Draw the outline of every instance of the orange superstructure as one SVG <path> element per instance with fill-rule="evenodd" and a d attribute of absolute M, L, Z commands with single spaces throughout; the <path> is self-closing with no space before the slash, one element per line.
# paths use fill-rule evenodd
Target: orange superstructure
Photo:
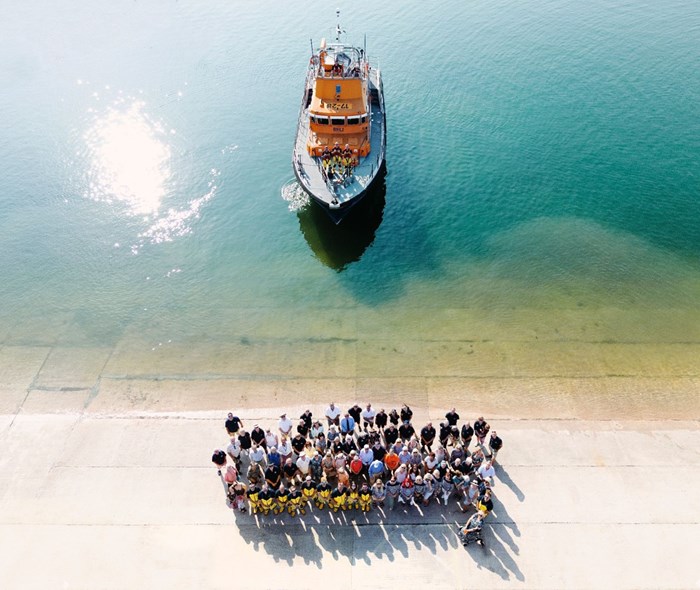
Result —
<path fill-rule="evenodd" d="M 340 49 L 332 47 L 327 49 L 323 40 L 319 53 L 312 57 L 311 64 L 314 74 L 311 99 L 309 107 L 309 131 L 307 141 L 307 150 L 310 155 L 320 157 L 325 148 L 331 149 L 337 144 L 344 147 L 349 146 L 355 158 L 368 156 L 370 150 L 367 75 L 369 68 L 360 53 L 355 54 L 347 48 Z"/>

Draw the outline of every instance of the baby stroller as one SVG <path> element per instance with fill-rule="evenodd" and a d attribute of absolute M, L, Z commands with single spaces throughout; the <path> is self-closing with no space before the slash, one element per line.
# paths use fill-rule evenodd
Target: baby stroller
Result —
<path fill-rule="evenodd" d="M 475 542 L 484 547 L 484 542 L 482 536 L 482 529 L 480 528 L 475 531 L 466 532 L 466 527 L 460 527 L 458 534 L 463 546 L 467 546 L 470 544 Z"/>
<path fill-rule="evenodd" d="M 459 527 L 457 532 L 462 543 L 465 547 L 474 542 L 475 542 L 484 547 L 485 545 L 482 536 L 483 525 L 486 514 L 484 511 L 480 511 L 470 517 L 470 518 L 465 525 Z"/>

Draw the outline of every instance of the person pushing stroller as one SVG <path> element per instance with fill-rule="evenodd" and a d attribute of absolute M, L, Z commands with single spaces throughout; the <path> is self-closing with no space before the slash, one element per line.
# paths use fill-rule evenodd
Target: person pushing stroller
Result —
<path fill-rule="evenodd" d="M 459 536 L 462 543 L 465 547 L 474 541 L 483 547 L 484 543 L 482 536 L 483 524 L 487 514 L 485 510 L 480 510 L 472 515 L 464 526 L 459 528 Z"/>

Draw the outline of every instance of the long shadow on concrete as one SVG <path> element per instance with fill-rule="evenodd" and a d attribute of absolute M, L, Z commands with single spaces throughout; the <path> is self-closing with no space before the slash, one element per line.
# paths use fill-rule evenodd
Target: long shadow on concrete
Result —
<path fill-rule="evenodd" d="M 459 524 L 463 524 L 468 516 L 460 512 L 455 502 L 449 506 L 401 507 L 391 513 L 379 507 L 368 513 L 351 510 L 334 513 L 327 510 L 311 510 L 305 515 L 253 515 L 237 513 L 235 518 L 241 538 L 258 550 L 264 551 L 277 563 L 285 562 L 291 567 L 297 559 L 322 570 L 325 559 L 346 560 L 351 565 L 362 561 L 369 565 L 374 560 L 394 561 L 397 554 L 406 559 L 411 552 L 426 550 L 436 555 L 440 551 L 463 550 L 456 533 Z M 511 536 L 511 531 L 519 537 L 519 531 L 500 503 L 495 502 L 493 513 L 487 522 L 487 549 L 471 545 L 465 550 L 479 566 L 494 572 L 504 579 L 514 576 L 521 581 L 525 578 L 508 551 L 518 554 L 518 547 Z"/>

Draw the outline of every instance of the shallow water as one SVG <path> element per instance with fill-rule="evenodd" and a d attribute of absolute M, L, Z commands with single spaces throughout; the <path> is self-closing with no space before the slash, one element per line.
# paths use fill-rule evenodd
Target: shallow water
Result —
<path fill-rule="evenodd" d="M 292 177 L 290 158 L 310 38 L 330 37 L 335 14 L 318 10 L 318 3 L 80 2 L 67 5 L 45 1 L 22 2 L 0 24 L 0 107 L 5 123 L 0 142 L 0 243 L 2 343 L 112 348 L 140 362 L 126 363 L 126 374 L 220 373 L 246 376 L 324 374 L 354 376 L 552 374 L 551 362 L 565 373 L 696 375 L 700 285 L 698 203 L 700 168 L 700 11 L 693 2 L 545 1 L 339 4 L 350 39 L 359 43 L 367 32 L 369 55 L 378 56 L 385 82 L 388 130 L 387 177 L 358 218 L 336 229 L 283 187 Z M 486 365 L 471 363 L 455 342 L 497 347 Z M 212 349 L 241 360 L 220 366 L 208 355 Z M 554 345 L 529 357 L 512 343 L 538 348 L 543 341 Z M 668 344 L 688 345 L 675 365 Z M 615 342 L 644 347 L 610 352 Z M 191 351 L 201 364 L 178 364 Z"/>

